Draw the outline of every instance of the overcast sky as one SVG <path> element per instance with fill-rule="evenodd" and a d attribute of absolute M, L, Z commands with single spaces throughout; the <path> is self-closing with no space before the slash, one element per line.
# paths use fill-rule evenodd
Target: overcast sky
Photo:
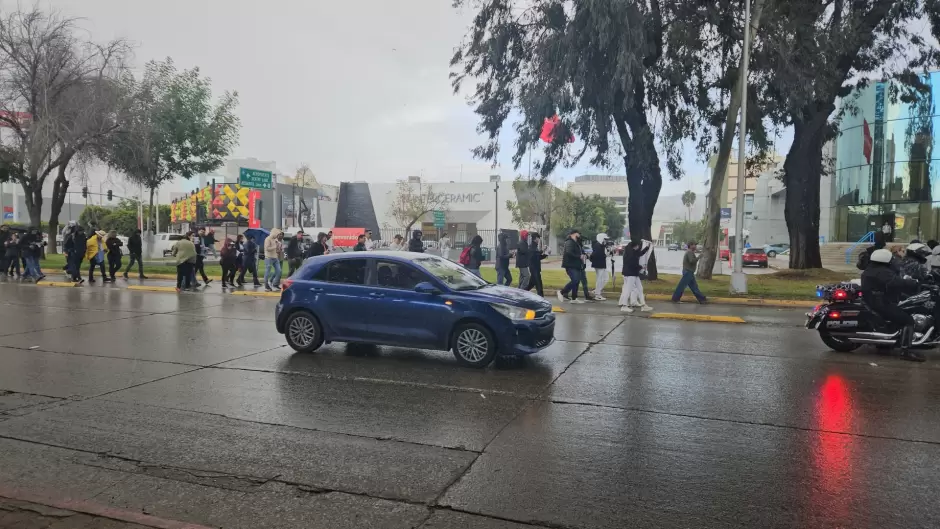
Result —
<path fill-rule="evenodd" d="M 125 38 L 136 44 L 135 61 L 139 67 L 148 60 L 172 57 L 180 68 L 198 67 L 213 80 L 214 91 L 235 90 L 240 94 L 241 139 L 232 156 L 276 161 L 279 171 L 290 173 L 301 163 L 308 163 L 322 182 L 335 184 L 343 180 L 389 181 L 416 174 L 435 181 L 459 180 L 480 181 L 495 171 L 508 179 L 515 174 L 511 166 L 512 138 L 507 135 L 499 169 L 473 158 L 469 149 L 479 144 L 475 118 L 464 97 L 452 94 L 448 78 L 450 57 L 469 24 L 472 13 L 455 11 L 448 0 L 350 0 L 335 2 L 270 0 L 44 0 L 39 4 L 82 19 L 79 24 L 97 40 Z M 690 154 L 686 165 L 694 190 L 703 191 L 705 167 Z M 558 170 L 562 180 L 587 172 L 606 172 L 584 166 Z M 689 181 L 668 183 L 662 193 L 677 194 L 689 186 Z M 0 0 L 0 5 L 9 9 L 16 1 Z"/>

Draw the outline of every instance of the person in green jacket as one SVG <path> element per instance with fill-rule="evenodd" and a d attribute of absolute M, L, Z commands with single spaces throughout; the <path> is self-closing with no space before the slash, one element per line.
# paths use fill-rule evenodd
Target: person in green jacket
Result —
<path fill-rule="evenodd" d="M 177 274 L 177 281 L 176 289 L 179 293 L 183 287 L 188 290 L 191 288 L 191 278 L 193 274 L 197 256 L 195 246 L 192 241 L 193 233 L 186 233 L 186 237 L 176 242 L 172 249 L 172 255 L 176 258 Z"/>

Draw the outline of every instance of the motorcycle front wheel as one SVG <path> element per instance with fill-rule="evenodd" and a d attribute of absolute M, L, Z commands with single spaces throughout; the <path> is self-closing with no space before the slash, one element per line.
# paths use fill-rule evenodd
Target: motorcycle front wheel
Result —
<path fill-rule="evenodd" d="M 824 343 L 834 351 L 848 353 L 846 352 L 851 352 L 859 348 L 862 344 L 853 343 L 845 339 L 834 337 L 830 333 L 823 331 L 819 331 L 820 337 Z"/>

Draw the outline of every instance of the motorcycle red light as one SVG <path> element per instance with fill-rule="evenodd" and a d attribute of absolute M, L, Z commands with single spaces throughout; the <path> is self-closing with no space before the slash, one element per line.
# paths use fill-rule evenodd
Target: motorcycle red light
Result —
<path fill-rule="evenodd" d="M 841 313 L 839 312 L 829 312 L 828 316 L 830 320 L 831 319 L 840 319 L 841 315 Z"/>
<path fill-rule="evenodd" d="M 841 289 L 838 289 L 834 291 L 833 295 L 834 299 L 841 300 L 846 299 L 847 295 L 846 291 Z"/>

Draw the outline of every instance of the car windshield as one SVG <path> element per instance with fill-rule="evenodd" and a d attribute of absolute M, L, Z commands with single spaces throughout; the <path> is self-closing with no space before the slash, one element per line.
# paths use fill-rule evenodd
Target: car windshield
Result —
<path fill-rule="evenodd" d="M 487 282 L 473 274 L 463 267 L 446 259 L 432 256 L 425 256 L 412 260 L 415 264 L 423 268 L 432 275 L 446 284 L 450 287 L 456 290 L 475 290 L 487 286 Z"/>
<path fill-rule="evenodd" d="M 749 249 L 744 253 L 751 254 L 763 254 L 765 250 L 761 249 Z"/>

